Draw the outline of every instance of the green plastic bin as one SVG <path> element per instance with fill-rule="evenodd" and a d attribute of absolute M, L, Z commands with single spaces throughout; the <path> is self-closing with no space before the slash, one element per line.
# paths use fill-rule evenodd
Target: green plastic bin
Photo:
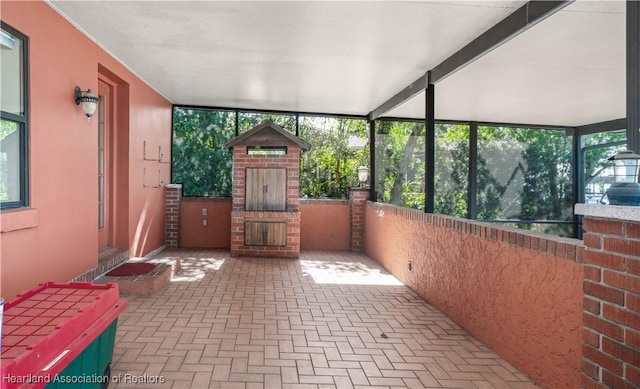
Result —
<path fill-rule="evenodd" d="M 127 301 L 119 296 L 118 284 L 101 285 L 88 283 L 60 284 L 49 282 L 18 296 L 15 300 L 5 304 L 1 338 L 0 369 L 3 389 L 72 388 L 80 389 L 107 388 L 110 378 L 110 365 L 112 361 L 118 317 L 127 305 Z"/>

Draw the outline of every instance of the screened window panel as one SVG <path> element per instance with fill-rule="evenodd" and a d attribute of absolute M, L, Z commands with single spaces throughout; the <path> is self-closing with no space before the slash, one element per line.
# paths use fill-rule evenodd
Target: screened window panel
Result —
<path fill-rule="evenodd" d="M 348 198 L 349 189 L 359 185 L 357 170 L 360 165 L 369 166 L 369 159 L 368 124 L 365 120 L 359 119 L 311 116 L 299 116 L 299 137 L 312 145 L 311 149 L 301 154 L 300 192 L 302 197 L 329 198 Z"/>
<path fill-rule="evenodd" d="M 279 114 L 255 112 L 238 112 L 238 133 L 241 134 L 251 129 L 266 120 L 270 120 L 282 127 L 288 131 L 295 134 L 295 130 L 296 126 L 295 121 L 295 115 L 289 114 Z"/>
<path fill-rule="evenodd" d="M 537 220 L 571 220 L 573 216 L 572 137 L 561 130 L 479 126 L 478 132 L 477 191 L 477 219 L 502 220 L 512 219 L 532 221 Z"/>
<path fill-rule="evenodd" d="M 582 179 L 584 198 L 579 200 L 586 203 L 599 204 L 608 204 L 608 200 L 606 192 L 613 182 L 614 174 L 612 167 L 612 162 L 607 159 L 621 151 L 626 150 L 626 130 L 618 130 L 585 135 L 580 137 L 582 157 L 584 162 L 583 181 Z"/>
<path fill-rule="evenodd" d="M 0 120 L 0 201 L 5 202 L 17 202 L 21 199 L 20 148 L 20 124 L 15 122 Z"/>
<path fill-rule="evenodd" d="M 434 212 L 453 216 L 464 217 L 468 216 L 469 141 L 469 126 L 461 124 L 437 124 L 435 130 L 435 178 L 434 187 L 435 191 Z"/>
<path fill-rule="evenodd" d="M 174 108 L 172 162 L 172 182 L 182 183 L 185 196 L 231 196 L 232 190 L 232 153 L 224 144 L 229 140 L 235 137 L 235 113 L 230 111 L 178 108 Z"/>
<path fill-rule="evenodd" d="M 376 177 L 376 189 L 378 193 L 378 201 L 424 210 L 425 198 L 425 128 L 424 122 L 378 121 L 376 125 L 376 153 L 375 157 Z"/>
<path fill-rule="evenodd" d="M 27 37 L 3 23 L 0 32 L 0 173 L 0 208 L 4 209 L 28 206 L 28 144 L 27 139 L 28 131 L 27 94 L 28 90 L 26 61 L 28 48 Z"/>

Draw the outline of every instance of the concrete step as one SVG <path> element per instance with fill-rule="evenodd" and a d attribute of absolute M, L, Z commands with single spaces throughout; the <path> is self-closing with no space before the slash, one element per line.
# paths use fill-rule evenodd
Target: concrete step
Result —
<path fill-rule="evenodd" d="M 100 251 L 98 261 L 98 266 L 80 275 L 71 281 L 95 282 L 96 277 L 101 275 L 129 260 L 129 251 L 125 249 L 113 248 L 108 248 Z"/>
<path fill-rule="evenodd" d="M 110 276 L 104 275 L 93 281 L 101 284 L 110 283 L 118 283 L 120 294 L 147 295 L 153 295 L 158 293 L 170 282 L 172 277 L 181 271 L 179 258 L 171 261 L 159 260 L 153 259 L 135 260 L 128 261 L 128 263 L 140 262 L 157 264 L 156 268 L 147 274 L 128 276 Z"/>

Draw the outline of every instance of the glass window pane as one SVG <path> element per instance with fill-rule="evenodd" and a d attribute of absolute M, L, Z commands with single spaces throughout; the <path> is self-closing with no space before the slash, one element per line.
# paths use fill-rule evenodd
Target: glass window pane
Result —
<path fill-rule="evenodd" d="M 0 62 L 3 66 L 0 66 L 0 104 L 1 110 L 7 112 L 18 115 L 24 115 L 24 77 L 23 70 L 24 66 L 23 61 L 23 42 L 3 29 L 0 32 Z"/>
<path fill-rule="evenodd" d="M 104 99 L 101 95 L 98 104 L 98 148 L 104 148 L 104 136 L 105 132 L 104 111 Z"/>
<path fill-rule="evenodd" d="M 555 220 L 572 220 L 573 215 L 572 160 L 572 136 L 567 136 L 563 130 L 532 129 L 520 128 L 480 126 L 478 130 L 478 149 L 477 202 L 478 219 Z"/>
<path fill-rule="evenodd" d="M 500 222 L 496 222 L 495 225 L 500 226 L 516 228 L 529 230 L 535 232 L 554 235 L 562 237 L 575 238 L 574 227 L 573 223 L 569 222 L 563 223 L 518 223 Z"/>
<path fill-rule="evenodd" d="M 20 124 L 5 120 L 0 120 L 0 202 L 21 201 L 21 164 L 20 148 L 21 141 L 20 136 Z"/>
<path fill-rule="evenodd" d="M 347 198 L 349 188 L 359 186 L 357 170 L 360 165 L 369 166 L 368 129 L 368 123 L 362 119 L 305 116 L 301 116 L 299 120 L 299 137 L 312 145 L 311 151 L 302 152 L 301 161 L 300 194 L 304 197 L 324 197 Z"/>
<path fill-rule="evenodd" d="M 103 122 L 99 122 L 98 125 L 98 148 L 103 148 L 104 146 L 104 124 Z"/>
<path fill-rule="evenodd" d="M 613 182 L 613 175 L 612 162 L 607 159 L 626 148 L 626 130 L 603 132 L 581 136 L 581 143 L 584 162 L 584 199 L 580 199 L 586 203 L 602 203 L 607 204 L 608 200 L 605 194 L 607 190 Z"/>
<path fill-rule="evenodd" d="M 255 112 L 239 112 L 238 121 L 238 130 L 239 134 L 247 131 L 266 120 L 270 120 L 279 125 L 290 132 L 295 133 L 295 115 L 289 114 L 279 114 Z"/>
<path fill-rule="evenodd" d="M 103 175 L 104 173 L 104 164 L 105 160 L 104 155 L 104 149 L 98 149 L 98 173 L 99 175 Z"/>
<path fill-rule="evenodd" d="M 98 176 L 99 185 L 99 189 L 98 198 L 99 202 L 103 202 L 104 200 L 104 194 L 105 190 L 104 185 L 104 176 Z"/>
<path fill-rule="evenodd" d="M 466 217 L 468 213 L 468 206 L 469 148 L 469 126 L 461 124 L 436 124 L 435 131 L 435 187 L 434 212 L 438 213 L 461 217 Z"/>
<path fill-rule="evenodd" d="M 425 200 L 425 128 L 424 122 L 378 121 L 376 125 L 376 186 L 378 201 L 424 210 Z"/>
<path fill-rule="evenodd" d="M 229 140 L 235 137 L 235 113 L 228 111 L 188 109 L 178 107 L 174 109 L 173 134 L 172 167 L 172 182 L 182 183 L 185 196 L 231 196 L 232 190 L 232 154 L 224 144 Z"/>
<path fill-rule="evenodd" d="M 104 123 L 104 96 L 99 96 L 98 107 L 98 119 L 100 123 Z"/>
<path fill-rule="evenodd" d="M 619 145 L 615 146 L 605 146 L 594 149 L 586 150 L 584 155 L 585 161 L 585 203 L 597 203 L 608 204 L 608 198 L 604 195 L 614 181 L 614 174 L 612 162 L 607 160 L 607 158 L 621 151 L 627 150 L 625 145 Z"/>
<path fill-rule="evenodd" d="M 99 203 L 98 206 L 98 228 L 104 228 L 104 203 Z"/>

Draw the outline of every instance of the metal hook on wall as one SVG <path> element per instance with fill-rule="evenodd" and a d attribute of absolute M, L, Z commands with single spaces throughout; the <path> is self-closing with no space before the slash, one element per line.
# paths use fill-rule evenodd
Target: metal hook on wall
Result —
<path fill-rule="evenodd" d="M 164 154 L 162 152 L 161 146 L 159 146 L 159 162 L 162 163 L 166 164 L 170 164 L 171 163 L 170 159 L 169 161 L 163 161 Z"/>
<path fill-rule="evenodd" d="M 143 187 L 148 188 L 161 188 L 164 186 L 164 182 L 162 177 L 162 173 L 161 169 L 158 169 L 158 180 L 157 185 L 156 185 L 149 187 L 147 183 L 147 169 L 145 166 L 143 169 Z"/>
<path fill-rule="evenodd" d="M 157 185 L 152 188 L 162 188 L 164 184 L 163 180 L 162 179 L 162 174 L 160 169 L 158 169 L 158 185 Z"/>
<path fill-rule="evenodd" d="M 143 143 L 143 160 L 150 161 L 161 162 L 161 150 L 159 145 L 159 157 L 158 159 L 154 159 L 148 158 L 146 154 L 147 143 L 145 140 Z"/>

